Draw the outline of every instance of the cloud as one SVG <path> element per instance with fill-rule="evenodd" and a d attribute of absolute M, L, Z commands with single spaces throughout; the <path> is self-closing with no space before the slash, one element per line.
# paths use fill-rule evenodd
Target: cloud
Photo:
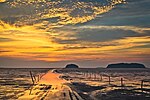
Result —
<path fill-rule="evenodd" d="M 0 0 L 0 3 L 2 3 L 6 2 L 6 0 Z"/>
<path fill-rule="evenodd" d="M 0 50 L 0 53 L 5 53 L 10 52 L 12 51 L 6 50 Z"/>
<path fill-rule="evenodd" d="M 18 41 L 14 41 L 10 42 L 8 41 L 5 43 L 1 43 L 0 46 L 3 51 L 9 50 L 11 52 L 1 52 L 0 56 L 11 57 L 23 59 L 39 60 L 51 62 L 68 61 L 77 61 L 81 60 L 104 59 L 112 59 L 115 53 L 122 53 L 127 55 L 126 59 L 131 56 L 134 56 L 134 54 L 137 54 L 137 57 L 143 57 L 142 55 L 138 55 L 138 53 L 142 53 L 147 52 L 148 55 L 148 49 L 145 49 L 145 45 L 150 42 L 146 32 L 149 31 L 149 28 L 145 28 L 132 26 L 111 26 L 113 27 L 105 26 L 82 26 L 66 27 L 54 28 L 53 30 L 49 32 L 46 30 L 41 29 L 41 28 L 43 24 L 36 24 L 32 26 L 24 26 L 18 27 L 4 23 L 3 22 L 2 28 L 1 32 L 3 37 L 8 38 L 19 40 L 19 43 Z M 122 57 L 118 55 L 118 59 Z M 138 51 L 136 50 L 138 47 Z"/>
<path fill-rule="evenodd" d="M 1 50 L 0 57 L 5 60 L 0 60 L 5 62 L 12 58 L 21 62 L 19 59 L 27 59 L 31 61 L 48 62 L 54 63 L 59 62 L 62 64 L 69 62 L 79 62 L 79 63 L 87 61 L 99 64 L 105 62 L 105 63 L 119 61 L 136 61 L 147 62 L 149 57 L 149 48 L 150 38 L 149 36 L 150 28 L 148 27 L 149 23 L 149 16 L 147 8 L 150 8 L 145 4 L 149 1 L 144 0 L 142 1 L 132 1 L 126 4 L 122 5 L 124 2 L 124 0 L 101 0 L 97 1 L 85 0 L 53 0 L 49 1 L 45 0 L 7 0 L 7 2 L 0 4 L 0 34 L 1 40 L 0 46 Z M 3 58 L 4 57 L 8 58 L 8 59 Z M 25 64 L 24 62 L 21 63 Z"/>
<path fill-rule="evenodd" d="M 128 26 L 94 26 L 90 25 L 92 26 L 80 26 L 79 29 L 81 28 L 82 29 L 97 29 L 110 30 L 117 30 L 115 29 L 123 30 L 127 31 L 130 30 L 137 33 L 142 33 L 140 34 L 144 33 L 148 33 L 145 31 L 150 31 L 150 28 L 144 27 Z"/>
<path fill-rule="evenodd" d="M 0 37 L 0 42 L 8 42 L 15 41 L 13 39 Z"/>
<path fill-rule="evenodd" d="M 122 39 L 128 37 L 136 37 L 149 36 L 149 34 L 150 28 L 143 27 L 129 26 L 96 26 L 90 25 L 92 26 L 81 25 L 77 25 L 79 26 L 68 26 L 57 28 L 55 30 L 58 35 L 52 38 L 53 41 L 60 44 L 78 44 L 80 43 L 86 45 L 85 43 L 89 44 L 87 43 L 92 44 L 94 42 L 98 43 L 99 42 L 109 42 L 109 41 Z M 62 32 L 59 32 L 60 31 Z M 61 34 L 58 34 L 59 33 Z"/>
<path fill-rule="evenodd" d="M 102 1 L 96 2 L 87 1 L 69 0 L 50 1 L 44 0 L 16 0 L 14 1 L 7 1 L 7 3 L 0 7 L 0 18 L 1 18 L 6 21 L 10 21 L 16 25 L 20 26 L 21 25 L 25 25 L 29 24 L 40 23 L 44 20 L 48 21 L 49 22 L 48 24 L 52 26 L 55 25 L 63 25 L 74 24 L 83 23 L 91 20 L 95 18 L 97 15 L 108 12 L 108 11 L 113 9 L 115 5 L 123 3 L 125 3 L 125 1 L 123 0 L 113 0 Z M 5 12 L 2 11 L 5 9 Z M 105 5 L 104 2 L 105 1 Z"/>
<path fill-rule="evenodd" d="M 38 66 L 40 68 L 45 67 L 49 67 L 49 65 L 50 63 L 45 61 L 35 60 L 27 60 L 19 58 L 20 59 L 16 58 L 8 57 L 2 57 L 1 55 L 0 60 L 0 67 L 4 68 L 7 67 L 5 68 L 9 67 L 12 68 L 10 67 L 14 68 L 12 67 L 18 68 L 22 67 L 29 68 L 33 67 L 33 66 L 37 68 Z"/>
<path fill-rule="evenodd" d="M 141 0 L 143 1 L 137 0 L 126 0 L 127 4 L 123 5 L 119 5 L 112 10 L 107 13 L 100 15 L 91 21 L 85 24 L 87 25 L 104 26 L 112 26 L 110 25 L 115 26 L 115 25 L 118 26 L 131 26 L 148 27 L 149 25 L 149 20 L 150 22 L 149 17 L 150 17 L 149 10 L 149 0 Z"/>

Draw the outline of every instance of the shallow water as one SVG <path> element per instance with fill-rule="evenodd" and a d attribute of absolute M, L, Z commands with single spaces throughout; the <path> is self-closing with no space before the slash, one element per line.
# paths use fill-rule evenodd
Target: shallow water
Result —
<path fill-rule="evenodd" d="M 87 69 L 83 68 L 85 69 L 68 69 L 60 70 L 60 72 L 66 75 L 69 81 L 71 79 L 72 82 L 71 87 L 76 89 L 82 97 L 86 100 L 130 100 L 129 98 L 133 98 L 131 100 L 149 100 L 150 98 L 150 69 L 120 69 L 116 68 L 112 69 L 100 68 L 96 69 Z M 142 89 L 141 87 L 141 80 L 149 80 L 148 82 L 144 82 L 143 87 Z M 123 80 L 122 85 L 121 82 L 121 77 Z M 101 78 L 102 75 L 102 80 Z M 110 82 L 109 80 L 110 77 Z"/>
<path fill-rule="evenodd" d="M 31 71 L 34 76 L 36 76 L 40 74 L 46 73 L 49 69 L 26 69 L 28 68 L 22 69 L 24 68 L 19 69 L 15 68 L 16 69 L 10 68 L 12 69 L 2 69 L 1 67 L 0 72 L 0 99 L 16 99 L 20 96 L 23 95 L 24 91 L 30 88 L 32 85 L 33 84 L 31 79 L 30 72 Z"/>
<path fill-rule="evenodd" d="M 95 95 L 100 92 L 103 93 L 105 93 L 112 90 L 119 89 L 120 83 L 120 79 L 122 76 L 124 81 L 123 84 L 128 87 L 124 87 L 124 89 L 136 89 L 140 88 L 141 80 L 148 79 L 150 79 L 150 69 L 113 69 L 97 68 L 99 69 L 93 68 L 83 68 L 81 69 L 58 69 L 58 72 L 65 74 L 63 75 L 67 75 L 70 76 L 68 77 L 73 79 L 73 82 L 82 83 L 87 83 L 84 85 L 93 89 L 87 91 L 90 91 L 92 95 L 95 94 Z M 32 82 L 30 74 L 30 70 L 34 76 L 38 76 L 37 75 L 46 73 L 48 70 L 52 70 L 50 69 L 39 69 L 41 68 L 35 69 L 15 69 L 11 68 L 13 69 L 0 69 L 0 99 L 16 99 L 20 96 L 24 94 L 24 91 L 28 89 L 32 86 Z M 111 84 L 112 84 L 118 87 L 107 87 L 108 83 L 108 76 L 112 77 L 111 78 Z M 144 84 L 144 88 L 150 89 L 150 85 L 149 82 L 145 82 Z M 101 75 L 103 76 L 103 80 L 101 82 L 100 78 L 100 74 Z M 92 88 L 97 86 L 100 87 L 100 88 L 96 89 Z M 101 87 L 102 87 L 104 88 L 101 89 Z M 86 90 L 89 89 L 88 87 Z M 96 74 L 96 77 L 95 75 L 93 74 Z M 91 73 L 91 77 L 90 75 Z"/>

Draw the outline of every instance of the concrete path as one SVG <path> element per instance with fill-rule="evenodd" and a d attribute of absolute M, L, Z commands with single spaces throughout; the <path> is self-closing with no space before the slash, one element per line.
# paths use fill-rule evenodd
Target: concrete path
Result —
<path fill-rule="evenodd" d="M 58 78 L 62 75 L 58 73 L 52 73 L 54 72 L 50 71 L 44 75 L 39 82 L 39 84 L 53 85 L 61 85 L 65 83 L 67 83 L 67 81 L 60 78 Z"/>
<path fill-rule="evenodd" d="M 21 96 L 17 99 L 22 100 L 84 100 L 74 91 L 72 91 L 70 87 L 66 85 L 65 84 L 65 83 L 69 83 L 69 82 L 65 80 L 60 78 L 61 74 L 57 73 L 52 73 L 54 72 L 50 71 L 49 72 L 45 74 L 37 84 L 38 85 L 33 86 L 30 90 L 25 91 L 24 95 Z"/>

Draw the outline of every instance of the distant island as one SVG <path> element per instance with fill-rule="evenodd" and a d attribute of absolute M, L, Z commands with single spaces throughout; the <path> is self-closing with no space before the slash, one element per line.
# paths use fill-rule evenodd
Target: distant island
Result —
<path fill-rule="evenodd" d="M 118 63 L 116 64 L 110 64 L 106 67 L 109 68 L 146 68 L 143 64 L 137 63 Z"/>
<path fill-rule="evenodd" d="M 65 68 L 79 68 L 79 66 L 75 64 L 67 64 Z"/>

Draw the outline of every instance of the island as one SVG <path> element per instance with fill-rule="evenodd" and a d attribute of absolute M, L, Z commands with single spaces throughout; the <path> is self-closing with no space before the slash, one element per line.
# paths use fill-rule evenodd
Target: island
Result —
<path fill-rule="evenodd" d="M 146 68 L 143 64 L 137 63 L 117 63 L 115 64 L 110 64 L 106 67 L 109 68 Z"/>
<path fill-rule="evenodd" d="M 67 64 L 65 68 L 79 68 L 79 66 L 75 64 Z"/>

